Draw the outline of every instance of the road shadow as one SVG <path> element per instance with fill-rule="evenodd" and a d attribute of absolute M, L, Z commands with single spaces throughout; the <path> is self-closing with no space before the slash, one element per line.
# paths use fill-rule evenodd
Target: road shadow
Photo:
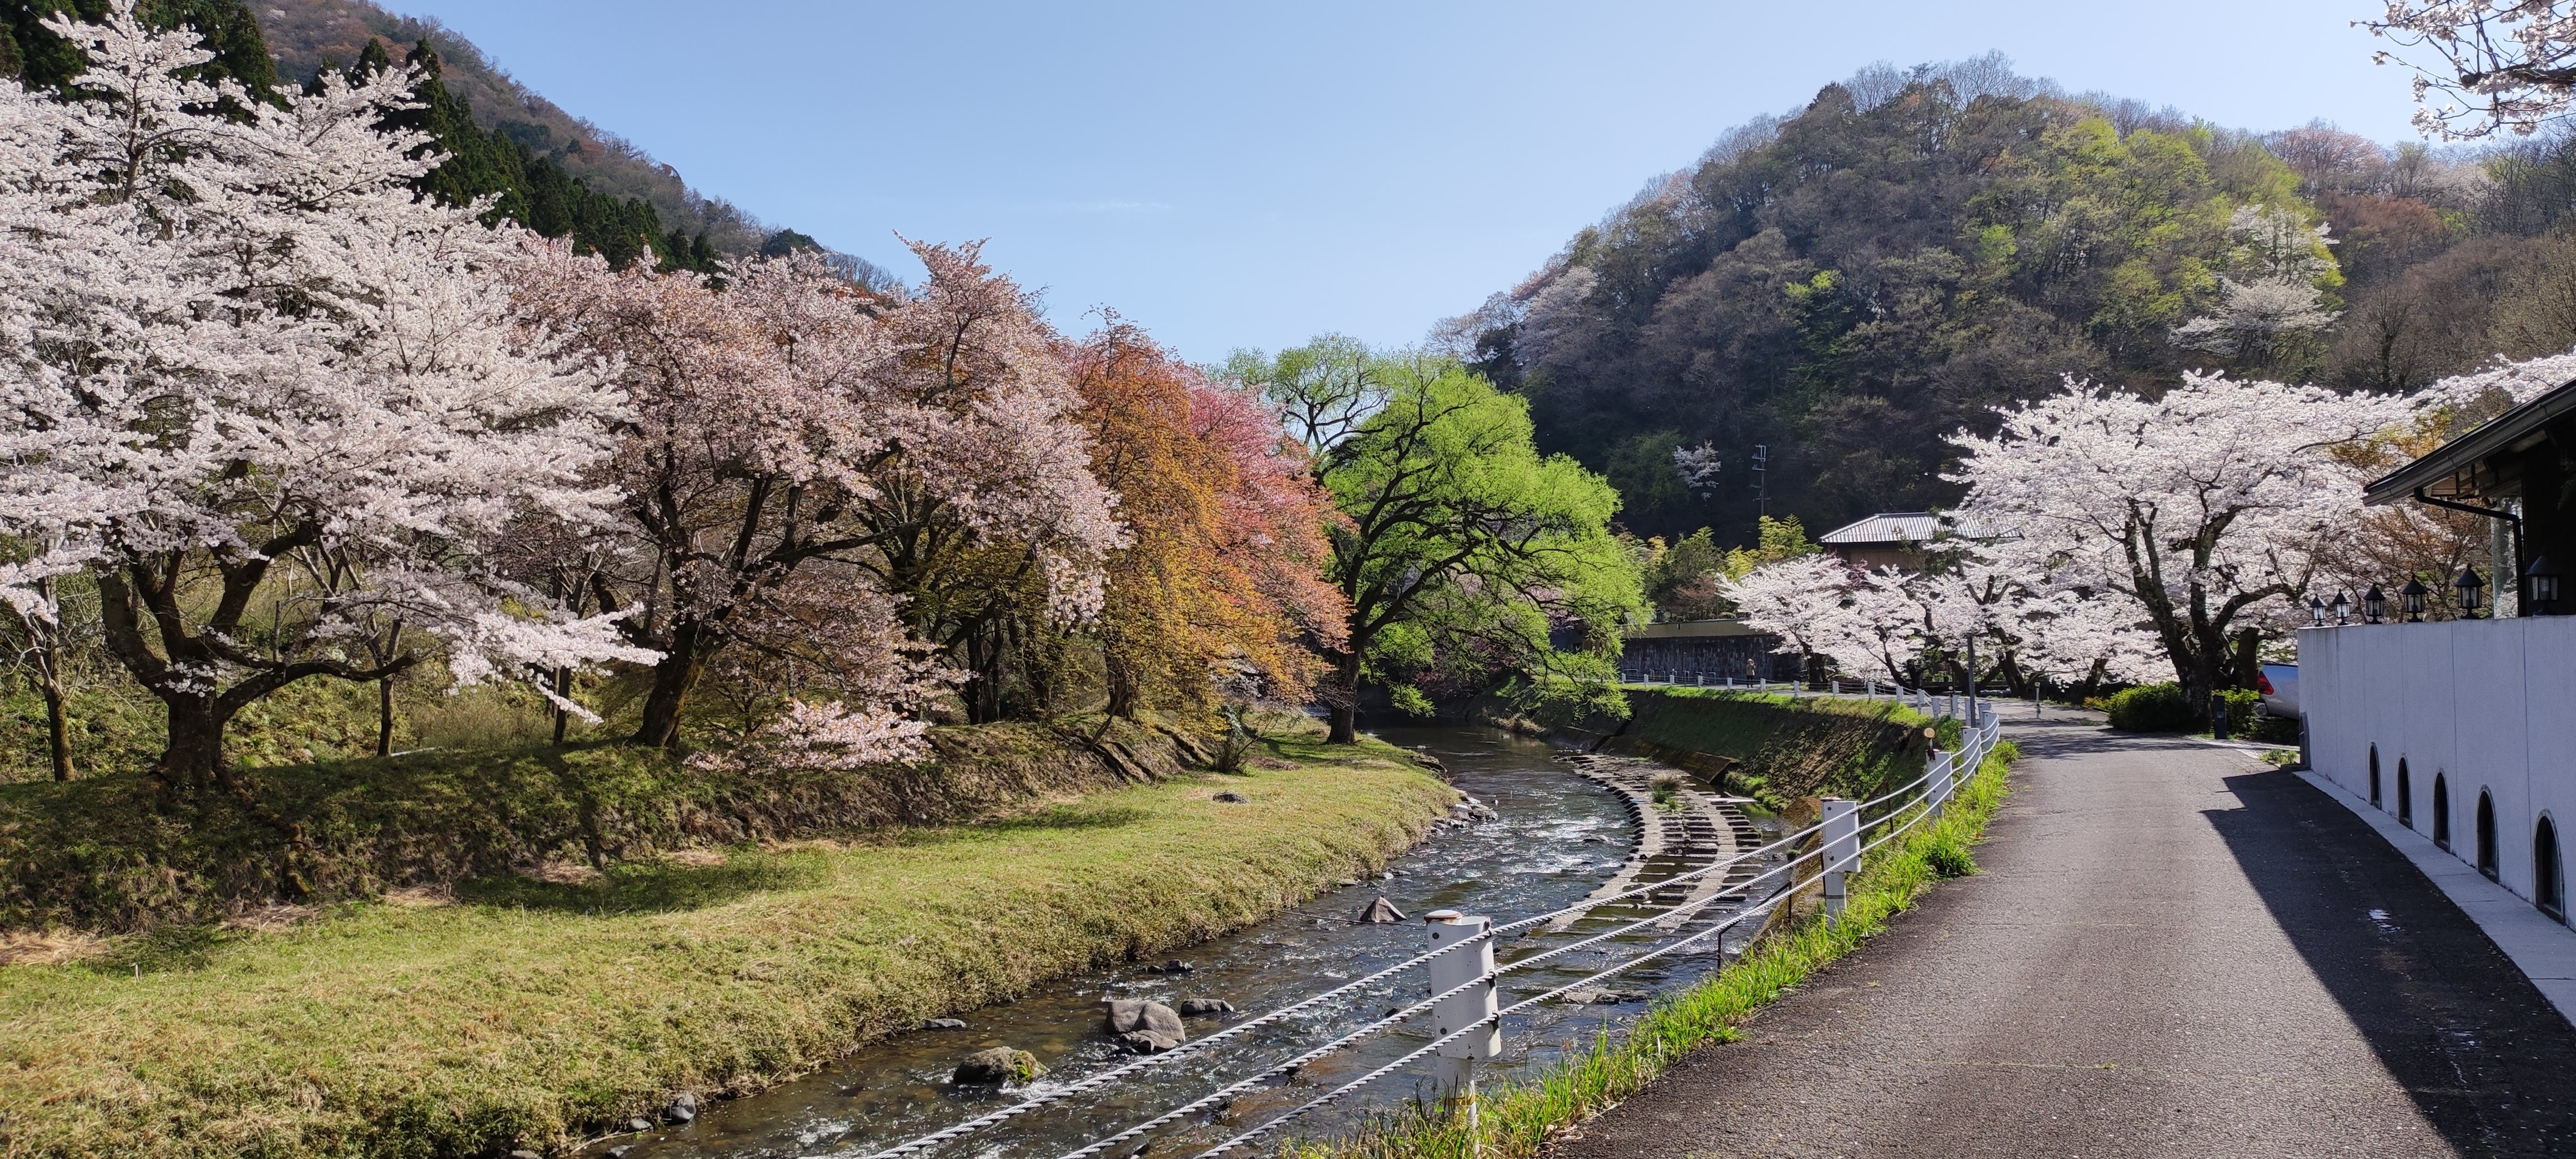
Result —
<path fill-rule="evenodd" d="M 2462 1154 L 2507 1156 L 2576 1155 L 2576 1033 L 2510 960 L 2408 861 L 2351 812 L 2287 771 L 2265 771 L 2229 776 L 2224 783 L 2241 807 L 2202 811 L 2303 960 L 2442 1137 Z"/>

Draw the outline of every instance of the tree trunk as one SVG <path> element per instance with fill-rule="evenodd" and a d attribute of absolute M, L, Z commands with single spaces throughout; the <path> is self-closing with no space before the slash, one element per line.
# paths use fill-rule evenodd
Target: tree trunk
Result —
<path fill-rule="evenodd" d="M 675 625 L 664 658 L 655 668 L 634 743 L 666 749 L 675 745 L 681 716 L 687 697 L 705 671 L 709 643 L 700 624 L 692 621 Z"/>
<path fill-rule="evenodd" d="M 1357 701 L 1361 682 L 1361 660 L 1355 649 L 1339 659 L 1336 665 L 1335 687 L 1336 693 L 1329 707 L 1328 744 L 1356 744 Z"/>
<path fill-rule="evenodd" d="M 391 744 L 394 730 L 393 683 L 391 677 L 378 680 L 379 733 L 376 746 L 376 756 L 389 757 L 392 752 Z"/>
<path fill-rule="evenodd" d="M 67 700 L 59 675 L 59 657 L 54 646 L 48 643 L 41 646 L 38 655 L 38 672 L 41 691 L 45 700 L 53 778 L 59 782 L 69 782 L 75 777 L 69 738 Z"/>
<path fill-rule="evenodd" d="M 565 742 L 568 726 L 569 712 L 558 705 L 554 708 L 552 742 L 554 746 L 561 747 Z M 553 690 L 558 698 L 569 699 L 572 673 L 570 667 L 558 667 L 553 674 Z"/>
<path fill-rule="evenodd" d="M 2261 670 L 2260 654 L 2261 630 L 2247 627 L 2236 634 L 2232 686 L 2241 689 L 2258 689 Z"/>
<path fill-rule="evenodd" d="M 228 781 L 223 756 L 224 721 L 214 696 L 178 694 L 160 691 L 167 718 L 167 738 L 163 755 L 154 773 L 169 786 L 200 792 Z"/>

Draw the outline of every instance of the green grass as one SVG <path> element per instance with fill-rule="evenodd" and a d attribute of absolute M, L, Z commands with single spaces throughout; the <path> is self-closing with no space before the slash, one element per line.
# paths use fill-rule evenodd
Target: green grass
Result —
<path fill-rule="evenodd" d="M 875 830 L 899 822 L 953 823 L 1043 796 L 1112 787 L 1118 780 L 1056 730 L 1028 723 L 935 730 L 934 758 L 915 766 L 809 773 L 722 773 L 692 768 L 665 752 L 616 744 L 424 752 L 387 759 L 347 758 L 252 770 L 245 774 L 262 806 L 305 830 L 302 846 L 228 796 L 162 798 L 152 780 L 133 774 L 0 786 L 0 928 L 63 928 L 112 933 L 223 920 L 280 900 L 312 905 L 372 897 L 394 888 L 454 883 L 553 864 L 612 868 L 672 851 Z M 1168 738 L 1125 726 L 1111 735 L 1163 772 L 1178 772 Z M 640 890 L 716 888 L 620 880 L 621 891 L 589 900 L 610 907 Z"/>
<path fill-rule="evenodd" d="M 1049 978 L 1171 949 L 1256 920 L 1406 848 L 1455 795 L 1383 744 L 1337 749 L 1297 738 L 1269 746 L 1290 767 L 1117 788 L 994 823 L 902 830 L 862 843 L 744 843 L 716 857 L 621 860 L 592 880 L 469 880 L 453 905 L 339 902 L 280 930 L 184 923 L 111 940 L 103 954 L 66 965 L 0 967 L 0 1156 L 469 1155 L 525 1146 L 559 1152 L 601 1126 L 662 1105 L 674 1092 L 739 1093 L 770 1085 L 916 1020 L 1014 996 Z M 1245 805 L 1211 801 L 1220 788 L 1250 797 Z"/>
<path fill-rule="evenodd" d="M 1637 749 L 1643 755 L 1692 767 L 1709 757 L 1725 758 L 1725 787 L 1752 796 L 1774 811 L 1799 798 L 1829 792 L 1868 797 L 1921 772 L 1926 744 L 1920 732 L 1934 721 L 1893 702 L 1694 688 L 1627 689 L 1632 715 L 1614 743 Z M 1956 744 L 1956 721 L 1941 724 L 1943 743 Z"/>
<path fill-rule="evenodd" d="M 1740 1023 L 1783 996 L 1815 972 L 1883 930 L 1940 878 L 1974 871 L 1969 851 L 2006 794 L 2007 767 L 2018 751 L 2006 741 L 1965 785 L 1945 817 L 1884 846 L 1855 879 L 1844 921 L 1832 927 L 1816 916 L 1773 931 L 1739 960 L 1680 996 L 1657 1005 L 1620 1039 L 1601 1038 L 1591 1049 L 1531 1081 L 1502 1086 L 1483 1096 L 1477 1127 L 1422 1109 L 1346 1140 L 1296 1145 L 1290 1151 L 1307 1159 L 1525 1159 L 1538 1154 L 1553 1135 L 1629 1097 L 1691 1050 L 1736 1039 Z"/>

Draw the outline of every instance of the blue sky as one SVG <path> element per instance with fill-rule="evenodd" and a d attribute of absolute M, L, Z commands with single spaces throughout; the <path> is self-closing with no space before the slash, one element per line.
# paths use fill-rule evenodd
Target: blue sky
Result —
<path fill-rule="evenodd" d="M 2406 74 L 2370 63 L 2374 40 L 2347 23 L 2380 7 L 2369 0 L 2167 0 L 2157 3 L 1700 3 L 891 4 L 780 0 L 726 7 L 699 0 L 385 0 L 397 10 L 440 18 L 557 104 L 639 144 L 702 190 L 912 277 L 895 235 L 953 241 L 989 238 L 987 258 L 1046 295 L 1057 324 L 1078 330 L 1089 307 L 1106 303 L 1201 360 L 1240 346 L 1275 348 L 1330 329 L 1389 344 L 1409 342 L 1517 280 L 1654 175 L 1689 163 L 1729 125 L 1802 104 L 1819 87 L 1877 60 L 1902 65 L 2004 51 L 2022 71 L 2260 131 L 2324 118 L 2379 140 L 2412 139 Z"/>

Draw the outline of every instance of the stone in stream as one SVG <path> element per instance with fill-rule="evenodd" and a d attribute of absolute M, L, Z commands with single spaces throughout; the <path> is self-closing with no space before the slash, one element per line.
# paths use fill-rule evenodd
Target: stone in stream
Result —
<path fill-rule="evenodd" d="M 1170 975 L 1185 975 L 1195 972 L 1195 964 L 1179 959 L 1173 959 L 1157 965 L 1150 965 L 1143 968 L 1146 973 Z"/>
<path fill-rule="evenodd" d="M 933 1018 L 925 1021 L 923 1028 L 927 1030 L 938 1031 L 960 1031 L 968 1029 L 968 1024 L 962 1020 L 954 1018 Z"/>
<path fill-rule="evenodd" d="M 1014 1082 L 1026 1082 L 1046 1072 L 1031 1053 L 1006 1047 L 995 1047 L 969 1054 L 952 1073 L 952 1085 L 999 1085 Z"/>
<path fill-rule="evenodd" d="M 654 1125 L 651 1120 L 641 1117 L 637 1117 L 629 1119 L 625 1126 L 627 1131 L 639 1133 L 651 1130 Z"/>
<path fill-rule="evenodd" d="M 685 1124 L 691 1122 L 697 1116 L 699 1105 L 698 1096 L 693 1092 L 684 1091 L 674 1096 L 664 1112 L 666 1118 L 672 1121 Z"/>
<path fill-rule="evenodd" d="M 1139 1053 L 1156 1053 L 1176 1047 L 1186 1040 L 1187 1032 L 1178 1013 L 1161 1003 L 1141 1000 L 1103 999 L 1102 1003 L 1108 1033 Z"/>
<path fill-rule="evenodd" d="M 1221 999 L 1203 997 L 1181 998 L 1176 1004 L 1177 1013 L 1186 1018 L 1231 1015 L 1236 1011 L 1229 1002 Z"/>
<path fill-rule="evenodd" d="M 1391 924 L 1404 921 L 1407 916 L 1388 899 L 1381 895 L 1373 900 L 1358 916 L 1356 920 L 1364 924 Z"/>
<path fill-rule="evenodd" d="M 627 1144 L 609 1148 L 605 1153 L 610 1159 L 622 1159 L 625 1155 L 634 1150 L 634 1145 Z"/>
<path fill-rule="evenodd" d="M 1582 989 L 1566 992 L 1556 1000 L 1562 1003 L 1577 1005 L 1602 1004 L 1616 1004 L 1627 1001 L 1640 1001 L 1650 996 L 1646 991 L 1607 989 Z"/>

